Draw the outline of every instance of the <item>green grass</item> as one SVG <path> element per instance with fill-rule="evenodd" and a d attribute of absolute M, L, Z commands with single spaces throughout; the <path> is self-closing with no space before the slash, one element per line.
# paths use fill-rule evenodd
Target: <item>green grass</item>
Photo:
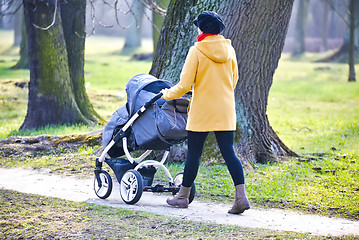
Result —
<path fill-rule="evenodd" d="M 37 195 L 21 193 L 0 189 L 0 224 L 1 228 L 0 235 L 0 239 L 354 239 L 350 237 L 323 237 L 290 232 L 245 228 L 234 226 L 226 226 L 217 224 L 193 222 L 186 220 L 167 217 L 139 211 L 133 211 L 115 208 L 99 206 L 83 203 L 77 203 L 54 198 L 49 198 Z"/>
<path fill-rule="evenodd" d="M 246 188 L 251 202 L 260 206 L 292 208 L 302 211 L 358 219 L 359 213 L 359 151 L 359 82 L 347 83 L 348 69 L 347 64 L 327 63 L 317 63 L 309 61 L 322 56 L 312 54 L 294 61 L 284 54 L 274 76 L 274 81 L 269 94 L 267 114 L 271 125 L 285 144 L 304 158 L 287 160 L 277 164 L 265 165 L 256 165 L 254 170 L 246 171 Z M 113 112 L 126 101 L 124 87 L 129 78 L 138 73 L 148 72 L 151 66 L 150 62 L 132 61 L 128 55 L 112 54 L 121 51 L 123 40 L 115 38 L 96 37 L 87 39 L 86 48 L 85 74 L 88 94 L 95 108 L 104 119 L 109 119 Z M 27 88 L 18 88 L 15 83 L 29 82 L 28 70 L 8 70 L 16 61 L 15 50 L 8 50 L 11 45 L 3 39 L 11 39 L 11 33 L 0 31 L 0 57 L 0 139 L 13 135 L 63 134 L 93 131 L 104 126 L 55 126 L 35 131 L 17 131 L 25 117 L 27 100 Z M 19 167 L 49 168 L 54 173 L 64 173 L 79 176 L 93 176 L 94 156 L 89 155 L 97 149 L 84 148 L 77 152 L 64 152 L 34 156 L 19 156 L 7 158 L 0 158 L 0 166 Z M 215 165 L 213 166 L 201 166 L 197 180 L 197 199 L 226 202 L 232 202 L 233 185 L 225 165 Z M 175 174 L 183 169 L 183 165 L 169 164 L 169 171 Z M 204 159 L 212 157 L 209 151 Z"/>
<path fill-rule="evenodd" d="M 268 102 L 268 115 L 270 123 L 283 141 L 292 149 L 300 154 L 304 154 L 316 152 L 329 152 L 334 148 L 338 151 L 345 153 L 356 153 L 359 146 L 359 86 L 358 82 L 352 83 L 347 82 L 348 72 L 348 65 L 333 63 L 293 62 L 289 61 L 287 56 L 284 56 L 281 61 L 274 77 L 273 85 L 270 91 Z"/>

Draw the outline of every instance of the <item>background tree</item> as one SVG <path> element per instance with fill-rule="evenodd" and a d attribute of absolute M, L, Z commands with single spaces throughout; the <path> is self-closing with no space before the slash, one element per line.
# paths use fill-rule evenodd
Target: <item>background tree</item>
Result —
<path fill-rule="evenodd" d="M 159 13 L 161 12 L 155 11 L 153 9 L 152 13 L 153 29 L 152 27 L 153 41 L 153 48 L 155 52 L 155 50 L 157 45 L 164 19 L 165 15 L 165 12 Z M 158 6 L 163 9 L 167 9 L 169 2 L 169 0 L 158 0 L 157 3 Z"/>
<path fill-rule="evenodd" d="M 309 0 L 298 0 L 296 1 L 297 7 L 296 22 L 295 26 L 294 43 L 292 52 L 292 56 L 296 56 L 304 53 L 305 51 L 305 33 L 306 25 L 308 14 L 308 8 Z"/>
<path fill-rule="evenodd" d="M 97 121 L 99 117 L 91 108 L 91 104 L 85 99 L 86 93 L 80 79 L 77 83 L 76 81 L 83 77 L 76 72 L 78 67 L 83 66 L 83 53 L 84 44 L 78 44 L 75 39 L 74 47 L 79 47 L 79 49 L 72 49 L 70 41 L 68 44 L 69 51 L 67 48 L 61 15 L 61 5 L 56 1 L 39 1 L 35 2 L 28 0 L 23 0 L 26 27 L 27 31 L 27 38 L 29 49 L 29 57 L 30 75 L 28 107 L 27 114 L 23 123 L 20 129 L 33 128 L 37 128 L 51 124 L 69 124 L 82 123 L 89 124 Z M 83 39 L 84 27 L 84 11 L 79 11 L 85 5 L 81 5 L 81 0 L 68 1 L 73 9 L 71 20 L 65 19 L 67 25 L 71 30 L 65 30 L 65 32 L 72 31 L 79 39 Z M 79 65 L 69 67 L 70 61 Z M 71 78 L 78 79 L 72 83 Z M 82 51 L 82 54 L 78 54 L 77 51 Z M 64 9 L 70 10 L 66 5 Z M 82 61 L 82 63 L 78 63 L 77 61 Z M 79 103 L 76 99 L 80 99 Z M 87 106 L 81 104 L 87 104 Z"/>
<path fill-rule="evenodd" d="M 142 22 L 144 14 L 145 7 L 143 3 L 139 0 L 133 0 L 132 6 L 130 6 L 131 18 L 130 26 L 127 30 L 125 41 L 124 49 L 129 48 L 131 49 L 136 48 L 141 46 L 141 36 Z"/>
<path fill-rule="evenodd" d="M 349 66 L 349 75 L 348 80 L 349 82 L 356 81 L 355 76 L 355 69 L 354 65 L 355 63 L 355 59 L 358 54 L 359 44 L 359 1 L 351 0 L 348 2 L 344 1 L 339 4 L 335 4 L 330 0 L 325 0 L 331 7 L 333 9 L 339 14 L 346 23 L 347 27 L 347 32 L 345 36 L 344 41 L 341 47 L 332 55 L 324 59 L 320 60 L 326 62 L 347 62 Z M 344 11 L 342 10 L 344 7 Z"/>
<path fill-rule="evenodd" d="M 19 53 L 20 57 L 16 64 L 11 68 L 14 69 L 28 69 L 29 67 L 28 47 L 28 45 L 26 33 L 25 21 L 23 17 L 22 17 L 21 32 L 20 55 Z M 20 11 L 24 11 L 22 7 Z M 21 15 L 23 16 L 23 14 Z"/>
<path fill-rule="evenodd" d="M 359 9 L 357 10 L 356 11 L 356 7 L 359 7 L 358 1 L 350 0 L 350 5 L 349 10 L 350 18 L 349 29 L 350 33 L 349 50 L 349 56 L 348 60 L 349 66 L 349 76 L 348 80 L 349 82 L 353 82 L 356 81 L 355 76 L 355 65 L 354 67 L 355 61 L 355 33 L 356 17 L 355 13 L 358 12 L 359 14 Z M 355 3 L 356 1 L 357 3 L 357 4 Z"/>
<path fill-rule="evenodd" d="M 270 126 L 266 115 L 268 95 L 272 83 L 274 71 L 277 67 L 284 43 L 292 8 L 293 1 L 283 0 L 264 0 L 248 1 L 233 0 L 224 2 L 212 0 L 192 1 L 186 1 L 172 0 L 169 5 L 159 41 L 156 49 L 152 66 L 150 73 L 160 78 L 164 78 L 173 82 L 178 82 L 180 73 L 189 47 L 193 45 L 197 32 L 192 23 L 193 19 L 204 10 L 213 10 L 222 15 L 227 26 L 223 34 L 231 40 L 237 54 L 240 80 L 236 90 L 236 101 L 237 121 L 241 134 L 241 139 L 237 144 L 239 152 L 243 159 L 244 163 L 252 164 L 256 162 L 264 163 L 271 161 L 276 161 L 278 156 L 297 155 L 285 146 Z"/>

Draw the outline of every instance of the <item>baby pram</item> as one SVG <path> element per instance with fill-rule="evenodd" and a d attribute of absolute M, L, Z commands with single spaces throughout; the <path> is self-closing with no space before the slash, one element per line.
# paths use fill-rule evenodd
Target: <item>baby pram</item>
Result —
<path fill-rule="evenodd" d="M 95 192 L 98 197 L 104 199 L 110 196 L 113 186 L 112 178 L 108 172 L 102 168 L 103 161 L 108 164 L 113 171 L 120 186 L 120 194 L 123 201 L 128 204 L 135 204 L 141 198 L 143 191 L 162 192 L 170 192 L 174 195 L 179 191 L 179 187 L 182 182 L 183 173 L 179 173 L 173 178 L 164 164 L 169 154 L 169 149 L 171 145 L 183 142 L 187 137 L 187 133 L 185 129 L 187 118 L 187 108 L 189 104 L 189 98 L 184 98 L 168 101 L 161 99 L 162 93 L 159 92 L 165 88 L 169 88 L 173 85 L 167 81 L 158 79 L 148 74 L 141 74 L 133 77 L 126 85 L 127 103 L 115 111 L 109 121 L 106 125 L 103 132 L 103 146 L 106 146 L 103 151 L 100 157 L 96 159 L 94 187 Z M 159 184 L 153 185 L 154 176 L 159 168 L 163 170 L 168 179 L 168 185 Z M 163 155 L 161 161 L 151 160 L 145 160 L 154 150 L 165 150 Z M 138 157 L 133 157 L 130 152 L 137 150 L 144 152 Z M 193 200 L 195 193 L 195 183 L 191 187 L 190 202 Z"/>

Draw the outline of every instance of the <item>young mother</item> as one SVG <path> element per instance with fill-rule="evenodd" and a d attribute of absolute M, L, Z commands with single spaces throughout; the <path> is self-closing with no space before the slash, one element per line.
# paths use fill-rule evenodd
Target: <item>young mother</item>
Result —
<path fill-rule="evenodd" d="M 208 11 L 203 11 L 193 22 L 198 28 L 198 35 L 196 44 L 190 48 L 183 68 L 181 73 L 180 82 L 171 88 L 162 90 L 164 100 L 169 100 L 178 98 L 193 89 L 191 102 L 189 108 L 188 119 L 186 129 L 188 132 L 188 154 L 184 170 L 183 181 L 178 194 L 172 199 L 168 199 L 167 203 L 172 206 L 183 208 L 187 208 L 189 204 L 189 197 L 191 186 L 196 177 L 205 141 L 209 132 L 214 132 L 222 155 L 226 163 L 234 183 L 236 192 L 234 204 L 228 213 L 237 214 L 241 213 L 250 208 L 249 202 L 246 196 L 245 191 L 243 167 L 239 159 L 234 152 L 234 132 L 236 128 L 236 119 L 234 93 L 238 78 L 238 72 L 236 56 L 234 49 L 231 45 L 231 41 L 218 34 L 226 27 L 219 15 L 214 12 Z"/>

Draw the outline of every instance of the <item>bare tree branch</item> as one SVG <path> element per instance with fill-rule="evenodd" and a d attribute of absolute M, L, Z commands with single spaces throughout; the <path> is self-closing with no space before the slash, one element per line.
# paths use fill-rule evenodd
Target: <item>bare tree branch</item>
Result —
<path fill-rule="evenodd" d="M 331 0 L 323 0 L 329 5 L 333 11 L 337 13 L 340 18 L 349 26 L 348 16 L 350 16 L 350 12 L 348 8 L 349 7 L 345 7 L 345 13 L 343 13 L 337 8 L 335 3 Z M 343 2 L 342 4 L 344 4 Z"/>
<path fill-rule="evenodd" d="M 51 24 L 44 28 L 37 25 L 33 23 L 33 26 L 39 29 L 43 30 L 47 30 L 52 27 L 55 23 L 57 11 L 57 8 L 58 0 L 55 0 L 55 4 L 54 5 L 55 7 L 53 15 L 53 20 Z"/>
<path fill-rule="evenodd" d="M 166 15 L 166 9 L 164 9 L 157 5 L 157 3 L 152 0 L 140 0 L 148 9 L 161 15 L 164 16 Z"/>

